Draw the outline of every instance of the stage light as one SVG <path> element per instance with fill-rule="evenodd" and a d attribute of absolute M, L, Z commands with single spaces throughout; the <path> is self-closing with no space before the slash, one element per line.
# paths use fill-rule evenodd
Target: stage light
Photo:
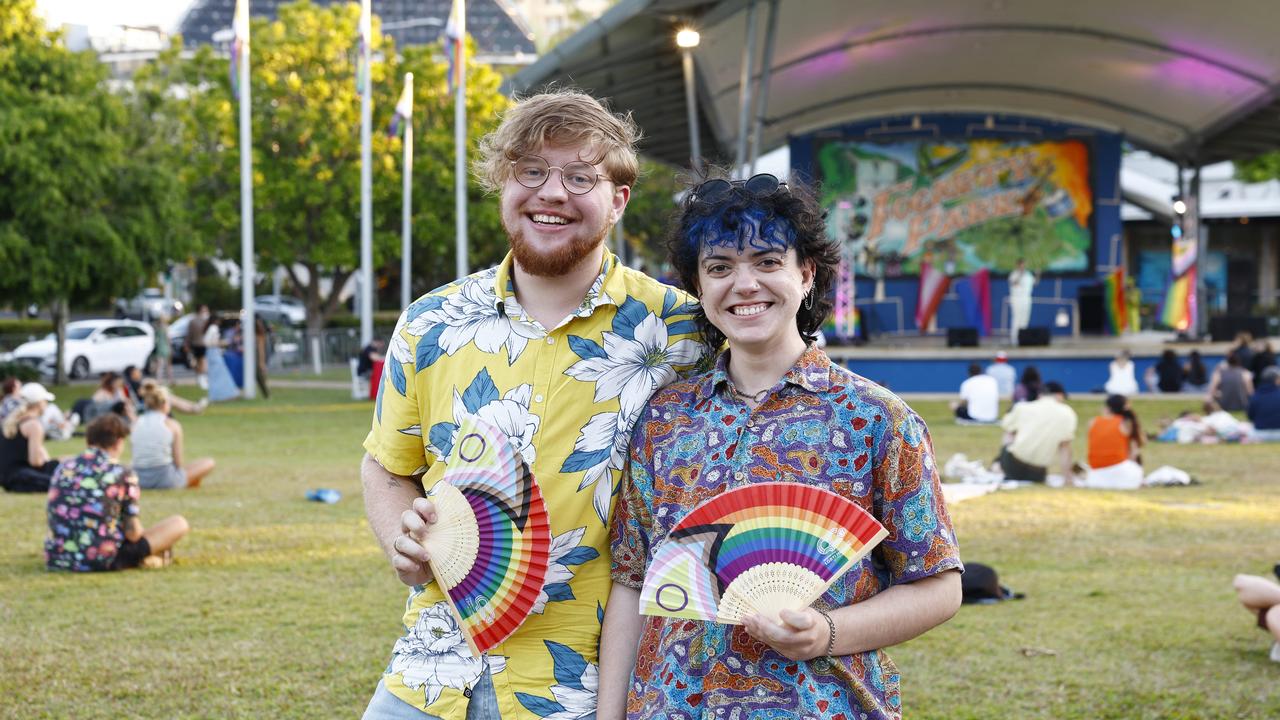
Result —
<path fill-rule="evenodd" d="M 1055 318 L 1055 325 L 1060 328 L 1064 328 L 1070 326 L 1070 317 L 1066 307 L 1060 307 L 1057 311 Z"/>
<path fill-rule="evenodd" d="M 683 28 L 678 31 L 676 35 L 676 43 L 679 48 L 694 48 L 698 46 L 700 42 L 700 34 L 695 30 L 688 28 Z"/>
<path fill-rule="evenodd" d="M 1173 211 L 1177 214 L 1181 215 L 1185 213 L 1187 209 L 1186 203 L 1180 199 L 1175 199 L 1173 203 Z"/>

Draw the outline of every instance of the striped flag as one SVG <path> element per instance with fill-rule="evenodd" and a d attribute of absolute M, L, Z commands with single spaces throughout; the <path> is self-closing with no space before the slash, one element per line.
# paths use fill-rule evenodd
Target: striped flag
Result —
<path fill-rule="evenodd" d="M 1164 324 L 1178 331 L 1185 331 L 1190 329 L 1196 311 L 1195 306 L 1195 293 L 1196 269 L 1193 264 L 1184 274 L 1178 277 L 1172 277 L 1163 305 L 1161 317 Z"/>
<path fill-rule="evenodd" d="M 1105 303 L 1107 320 L 1110 332 L 1115 335 L 1123 333 L 1127 328 L 1127 311 L 1125 293 L 1125 283 L 1123 269 L 1117 268 L 1106 276 L 1104 283 L 1105 287 Z"/>
<path fill-rule="evenodd" d="M 244 61 L 248 50 L 250 34 L 249 27 L 249 13 L 248 0 L 237 0 L 234 13 L 233 25 L 234 37 L 231 48 L 230 63 L 230 79 L 233 99 L 239 100 L 240 96 L 239 79 L 240 63 Z"/>
<path fill-rule="evenodd" d="M 922 261 L 920 265 L 920 284 L 917 308 L 915 318 L 917 326 L 921 334 L 925 334 L 949 286 L 949 278 L 944 272 L 926 261 Z"/>
<path fill-rule="evenodd" d="M 458 83 L 458 75 L 465 60 L 465 0 L 453 0 L 450 14 L 445 27 L 444 36 L 444 50 L 448 64 L 447 80 L 449 92 L 453 92 Z"/>
<path fill-rule="evenodd" d="M 981 336 L 985 337 L 990 334 L 991 325 L 989 272 L 985 267 L 956 282 L 954 286 L 962 311 L 965 321 L 969 326 L 977 328 Z"/>
<path fill-rule="evenodd" d="M 412 117 L 413 105 L 412 87 L 408 80 L 406 80 L 401 96 L 395 107 L 388 131 L 388 136 L 395 136 L 399 134 L 401 127 L 401 123 L 408 120 Z"/>
<path fill-rule="evenodd" d="M 366 85 L 369 81 L 369 64 L 367 60 L 368 51 L 370 46 L 372 33 L 371 24 L 371 0 L 361 0 L 361 12 L 358 25 L 358 49 L 356 75 L 356 88 L 358 93 L 363 93 Z"/>

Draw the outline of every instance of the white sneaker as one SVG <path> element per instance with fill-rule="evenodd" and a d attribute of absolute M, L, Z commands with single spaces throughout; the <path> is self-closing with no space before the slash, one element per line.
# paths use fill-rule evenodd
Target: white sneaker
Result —
<path fill-rule="evenodd" d="M 199 399 L 195 406 L 197 413 L 201 413 L 208 407 L 209 401 L 207 397 Z"/>
<path fill-rule="evenodd" d="M 1270 660 L 1280 663 L 1280 640 L 1273 645 L 1270 654 Z"/>
<path fill-rule="evenodd" d="M 208 389 L 208 380 L 206 375 L 197 375 L 197 384 L 200 389 Z"/>
<path fill-rule="evenodd" d="M 73 411 L 68 418 L 68 422 L 72 428 L 77 428 L 80 424 L 81 418 L 79 414 Z"/>

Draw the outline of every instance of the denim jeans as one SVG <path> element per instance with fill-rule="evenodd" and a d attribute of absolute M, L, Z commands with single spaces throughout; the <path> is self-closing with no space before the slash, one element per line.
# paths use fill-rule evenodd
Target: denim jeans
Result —
<path fill-rule="evenodd" d="M 414 707 L 395 696 L 386 687 L 381 680 L 364 713 L 363 720 L 461 720 L 463 719 L 443 718 L 427 713 Z M 465 720 L 500 720 L 497 698 L 491 676 L 487 670 L 473 689 L 466 715 Z"/>

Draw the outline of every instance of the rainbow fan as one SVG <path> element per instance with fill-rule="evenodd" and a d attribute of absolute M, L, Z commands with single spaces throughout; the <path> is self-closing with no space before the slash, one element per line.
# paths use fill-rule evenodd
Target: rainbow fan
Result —
<path fill-rule="evenodd" d="M 641 591 L 641 613 L 738 624 L 755 612 L 777 620 L 779 610 L 808 607 L 887 535 L 885 527 L 859 505 L 828 490 L 798 483 L 772 482 L 738 487 L 701 504 L 674 526 L 665 541 L 656 550 Z"/>
<path fill-rule="evenodd" d="M 505 434 L 480 418 L 468 415 L 461 420 L 442 478 L 426 494 L 436 505 L 438 521 L 423 543 L 431 556 L 430 566 L 460 624 L 471 651 L 476 657 L 505 641 L 526 620 L 542 591 L 550 562 L 551 533 L 548 515 L 541 491 L 526 462 Z"/>

